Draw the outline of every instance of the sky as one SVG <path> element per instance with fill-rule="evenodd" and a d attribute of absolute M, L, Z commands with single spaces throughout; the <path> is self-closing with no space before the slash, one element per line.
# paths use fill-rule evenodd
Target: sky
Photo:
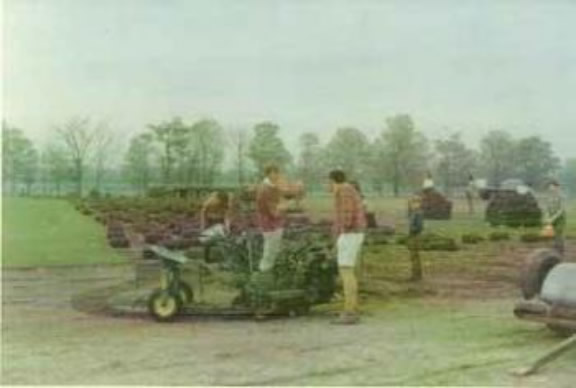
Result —
<path fill-rule="evenodd" d="M 372 1 L 270 0 L 5 0 L 3 12 L 3 115 L 9 124 L 18 127 L 40 143 L 47 141 L 54 126 L 76 116 L 88 116 L 98 121 L 103 120 L 124 140 L 146 129 L 146 125 L 179 116 L 187 120 L 214 118 L 230 129 L 250 128 L 259 121 L 270 120 L 279 124 L 288 146 L 294 147 L 301 132 L 316 130 L 324 141 L 339 127 L 354 126 L 374 137 L 383 129 L 386 117 L 400 113 L 411 114 L 418 128 L 433 139 L 458 130 L 472 146 L 489 130 L 506 129 L 516 136 L 540 135 L 551 142 L 561 157 L 576 157 L 576 1 L 566 0 L 451 0 Z"/>

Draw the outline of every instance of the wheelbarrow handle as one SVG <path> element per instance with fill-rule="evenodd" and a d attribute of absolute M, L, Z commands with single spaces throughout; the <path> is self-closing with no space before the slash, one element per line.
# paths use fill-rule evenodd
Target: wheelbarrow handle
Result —
<path fill-rule="evenodd" d="M 537 372 L 540 368 L 557 358 L 568 350 L 576 345 L 576 333 L 570 337 L 566 339 L 539 358 L 532 362 L 532 364 L 528 367 L 513 371 L 513 374 L 520 376 L 527 376 Z"/>

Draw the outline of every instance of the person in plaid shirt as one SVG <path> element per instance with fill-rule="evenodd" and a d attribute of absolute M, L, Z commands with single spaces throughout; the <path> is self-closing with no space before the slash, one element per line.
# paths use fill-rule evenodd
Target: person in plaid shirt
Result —
<path fill-rule="evenodd" d="M 344 301 L 343 311 L 334 323 L 345 324 L 354 324 L 359 321 L 358 310 L 358 284 L 355 271 L 356 263 L 359 256 L 364 239 L 364 231 L 366 224 L 364 208 L 362 198 L 354 186 L 347 182 L 345 173 L 340 170 L 333 170 L 329 175 L 334 201 L 334 218 L 333 231 L 336 238 L 337 258 L 339 270 L 343 285 Z"/>

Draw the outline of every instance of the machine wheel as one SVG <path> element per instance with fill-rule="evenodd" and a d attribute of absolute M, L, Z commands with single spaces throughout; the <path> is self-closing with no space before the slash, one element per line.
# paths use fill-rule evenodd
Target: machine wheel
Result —
<path fill-rule="evenodd" d="M 576 331 L 572 329 L 557 325 L 552 324 L 548 324 L 547 327 L 556 334 L 562 337 L 568 337 L 576 333 Z"/>
<path fill-rule="evenodd" d="M 553 267 L 560 263 L 561 259 L 555 250 L 545 249 L 538 249 L 529 257 L 521 278 L 521 287 L 524 298 L 530 299 L 540 294 L 540 292 L 545 279 L 548 274 Z"/>
<path fill-rule="evenodd" d="M 179 313 L 182 307 L 180 296 L 174 295 L 166 290 L 158 289 L 151 294 L 148 301 L 148 311 L 158 322 L 168 322 L 173 320 Z"/>
<path fill-rule="evenodd" d="M 178 287 L 178 294 L 180 299 L 181 305 L 185 305 L 190 303 L 194 301 L 194 294 L 192 289 L 190 285 L 184 281 L 180 281 Z"/>

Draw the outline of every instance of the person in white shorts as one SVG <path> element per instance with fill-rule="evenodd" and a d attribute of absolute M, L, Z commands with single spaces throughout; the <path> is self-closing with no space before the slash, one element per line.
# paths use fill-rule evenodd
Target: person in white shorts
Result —
<path fill-rule="evenodd" d="M 329 175 L 331 188 L 334 198 L 334 227 L 333 231 L 336 238 L 337 258 L 340 276 L 342 280 L 344 299 L 343 311 L 334 323 L 345 324 L 353 324 L 359 322 L 358 307 L 358 284 L 356 276 L 356 267 L 364 239 L 364 231 L 366 224 L 364 208 L 362 198 L 354 186 L 347 182 L 345 173 L 340 170 L 333 170 Z"/>

